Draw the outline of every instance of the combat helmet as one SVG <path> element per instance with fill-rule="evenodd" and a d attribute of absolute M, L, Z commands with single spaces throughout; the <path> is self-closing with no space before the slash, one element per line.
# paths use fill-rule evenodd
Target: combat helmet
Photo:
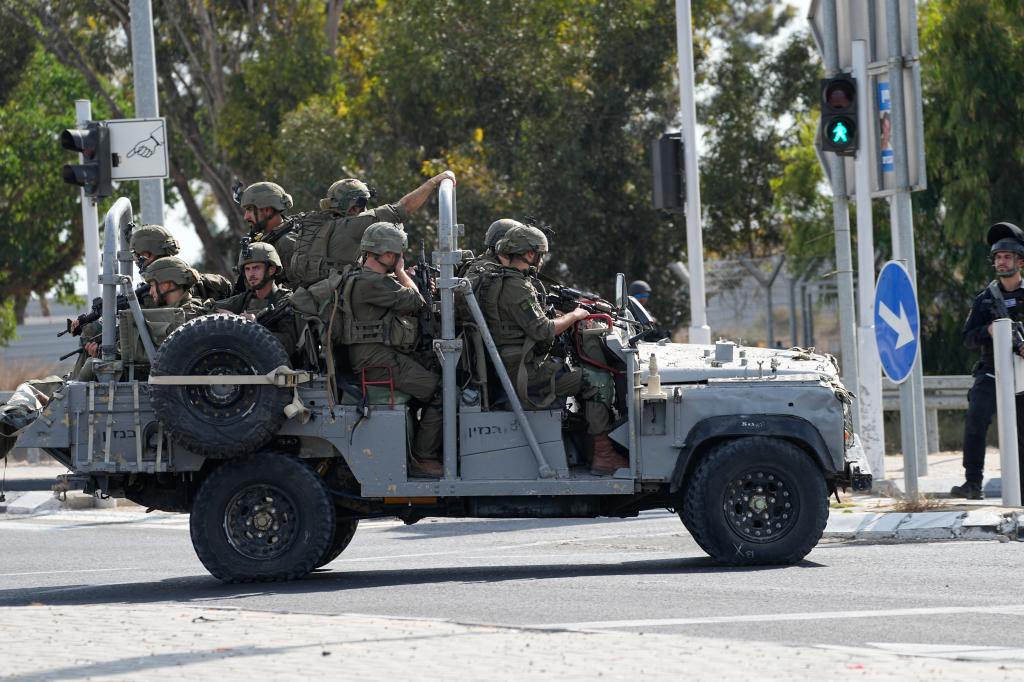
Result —
<path fill-rule="evenodd" d="M 409 241 L 406 234 L 397 224 L 386 222 L 378 222 L 369 226 L 363 234 L 360 244 L 360 251 L 380 255 L 386 253 L 403 253 Z"/>
<path fill-rule="evenodd" d="M 319 201 L 320 209 L 326 210 L 333 209 L 343 211 L 347 211 L 353 202 L 362 200 L 360 208 L 364 208 L 367 202 L 375 194 L 368 186 L 360 180 L 352 178 L 335 181 L 327 191 L 327 196 Z"/>
<path fill-rule="evenodd" d="M 508 230 L 503 238 L 497 242 L 496 249 L 497 253 L 508 256 L 522 254 L 532 250 L 540 254 L 548 253 L 548 240 L 544 233 L 538 228 L 524 225 L 519 225 Z"/>
<path fill-rule="evenodd" d="M 987 234 L 987 242 L 991 246 L 990 255 L 994 256 L 997 251 L 1008 251 L 1024 258 L 1024 232 L 1017 225 L 1007 222 L 997 222 L 990 227 Z"/>
<path fill-rule="evenodd" d="M 180 250 L 180 242 L 164 227 L 157 224 L 146 224 L 132 230 L 130 241 L 130 250 L 137 254 L 148 252 L 158 257 L 176 255 Z M 145 266 L 140 261 L 140 270 Z"/>
<path fill-rule="evenodd" d="M 649 284 L 643 280 L 636 280 L 631 282 L 628 288 L 627 292 L 629 296 L 648 296 L 651 294 L 652 290 Z"/>
<path fill-rule="evenodd" d="M 197 282 L 199 278 L 198 273 L 183 260 L 175 256 L 165 256 L 155 260 L 147 267 L 144 275 L 147 282 L 154 281 L 158 283 L 172 282 L 187 290 Z"/>
<path fill-rule="evenodd" d="M 518 221 L 506 218 L 495 221 L 489 226 L 486 232 L 484 242 L 485 249 L 494 249 L 499 241 L 503 238 L 510 229 L 514 227 L 523 227 L 524 225 Z"/>
<path fill-rule="evenodd" d="M 239 203 L 243 207 L 252 205 L 258 208 L 272 208 L 280 212 L 290 209 L 293 205 L 292 197 L 278 184 L 266 181 L 262 181 L 249 185 L 242 193 Z"/>
<path fill-rule="evenodd" d="M 279 254 L 273 245 L 265 242 L 252 242 L 245 238 L 242 242 L 237 264 L 237 271 L 243 278 L 246 288 L 252 290 L 259 290 L 268 282 L 272 281 L 283 273 L 283 266 Z M 267 266 L 261 279 L 255 284 L 250 284 L 245 276 L 245 265 L 251 263 L 262 263 Z M 271 265 L 276 267 L 276 272 L 272 274 L 269 269 Z"/>

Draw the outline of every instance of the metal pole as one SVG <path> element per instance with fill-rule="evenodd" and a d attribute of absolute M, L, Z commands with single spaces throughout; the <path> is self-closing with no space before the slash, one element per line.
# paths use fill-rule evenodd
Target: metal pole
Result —
<path fill-rule="evenodd" d="M 711 331 L 706 318 L 706 300 L 703 259 L 702 229 L 696 128 L 695 97 L 690 0 L 676 0 L 676 16 L 680 97 L 686 192 L 686 218 L 691 320 L 689 330 L 689 343 L 711 344 Z"/>
<path fill-rule="evenodd" d="M 438 252 L 435 256 L 435 262 L 439 267 L 440 275 L 437 282 L 441 304 L 441 339 L 434 339 L 434 349 L 441 362 L 442 370 L 443 464 L 445 480 L 457 479 L 457 415 L 459 398 L 456 377 L 456 371 L 461 351 L 461 341 L 455 337 L 454 290 L 459 281 L 454 277 L 454 268 L 462 256 L 457 251 L 457 232 L 455 220 L 455 183 L 450 179 L 446 178 L 441 181 L 438 193 L 439 210 L 438 237 Z"/>
<path fill-rule="evenodd" d="M 133 64 L 136 116 L 140 118 L 154 118 L 159 116 L 154 41 L 151 4 L 150 0 L 130 0 L 132 58 Z M 140 199 L 140 213 L 143 223 L 164 224 L 164 195 L 162 179 L 139 179 Z"/>
<path fill-rule="evenodd" d="M 837 276 L 836 280 L 839 306 L 843 379 L 847 385 L 857 386 L 859 382 L 854 294 L 852 253 L 844 159 L 835 154 L 828 154 L 832 184 Z M 836 0 L 824 0 L 822 6 L 824 29 L 823 35 L 825 72 L 829 76 L 839 73 L 838 31 L 837 27 Z M 853 414 L 855 431 L 860 432 L 860 412 L 858 403 L 854 401 Z"/>
<path fill-rule="evenodd" d="M 1012 349 L 1012 321 L 1007 318 L 999 318 L 993 322 L 993 344 L 995 372 L 997 418 L 1002 480 L 1002 505 L 1016 507 L 1021 505 L 1021 495 L 1019 473 L 1019 459 L 1014 372 L 1014 359 Z"/>
<path fill-rule="evenodd" d="M 868 140 L 866 135 L 860 135 L 858 154 L 855 164 L 858 250 L 858 324 L 859 376 L 858 396 L 861 417 L 859 434 L 874 480 L 885 480 L 884 436 L 881 369 L 876 346 L 874 323 L 874 288 L 875 280 L 872 205 L 870 185 L 870 165 L 872 157 L 868 148 L 875 140 Z M 857 81 L 857 107 L 862 121 L 866 120 L 871 110 L 867 69 L 866 41 L 852 42 L 853 75 Z"/>
<path fill-rule="evenodd" d="M 83 231 L 86 275 L 87 295 L 90 302 L 101 295 L 99 278 L 100 270 L 100 262 L 98 217 L 96 201 L 88 196 L 84 187 L 80 191 L 80 198 L 83 226 Z M 75 101 L 76 119 L 78 128 L 84 128 L 87 122 L 91 121 L 91 104 L 89 100 L 80 99 Z M 85 161 L 80 153 L 79 163 Z"/>
<path fill-rule="evenodd" d="M 892 142 L 894 150 L 895 190 L 892 200 L 892 226 L 894 259 L 904 260 L 912 281 L 916 284 L 916 265 L 910 185 L 904 89 L 899 0 L 886 0 L 886 27 L 888 47 L 888 69 L 892 119 Z M 908 449 L 917 461 L 917 472 L 924 477 L 928 472 L 926 427 L 921 356 L 920 351 L 911 372 L 909 380 L 900 385 L 901 421 L 910 420 L 910 429 L 903 432 L 905 438 L 913 431 L 912 443 L 904 443 L 904 457 L 906 461 Z"/>

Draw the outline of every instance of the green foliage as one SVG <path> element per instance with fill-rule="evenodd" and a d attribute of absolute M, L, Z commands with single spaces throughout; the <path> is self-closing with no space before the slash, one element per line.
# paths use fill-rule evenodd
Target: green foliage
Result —
<path fill-rule="evenodd" d="M 918 212 L 915 221 L 919 285 L 925 336 L 923 345 L 925 372 L 958 373 L 968 371 L 974 359 L 960 344 L 960 329 L 974 295 L 993 277 L 984 236 L 989 224 L 1003 219 L 1019 223 L 1024 212 L 1024 193 L 1019 189 L 1024 172 L 1024 147 L 1019 140 L 1024 121 L 1024 18 L 1018 2 L 979 0 L 928 0 L 919 11 L 928 165 L 928 190 L 915 196 Z"/>

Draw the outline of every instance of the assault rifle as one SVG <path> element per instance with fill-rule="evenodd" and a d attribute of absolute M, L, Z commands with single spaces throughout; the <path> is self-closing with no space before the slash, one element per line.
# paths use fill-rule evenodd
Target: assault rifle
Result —
<path fill-rule="evenodd" d="M 57 334 L 58 338 L 71 332 L 72 336 L 79 336 L 82 332 L 84 326 L 101 318 L 102 316 L 102 298 L 98 297 L 93 300 L 90 311 L 77 316 L 77 328 L 73 324 L 74 320 L 68 318 L 65 330 Z M 116 298 L 116 311 L 128 310 L 129 306 L 127 295 L 119 294 Z M 147 283 L 140 283 L 135 290 L 135 295 L 138 300 L 150 290 Z"/>
<path fill-rule="evenodd" d="M 1024 323 L 1018 321 L 1014 321 L 1009 312 L 997 281 L 993 280 L 988 287 L 990 293 L 993 299 L 993 307 L 996 318 L 1006 318 L 1012 321 L 1011 329 L 1012 347 L 1014 353 L 1018 355 L 1024 355 Z"/>
<path fill-rule="evenodd" d="M 607 315 L 616 321 L 638 324 L 636 320 L 620 315 L 615 307 L 610 303 L 601 298 L 598 294 L 579 290 L 549 281 L 546 285 L 546 303 L 557 310 L 566 311 L 579 307 L 591 314 Z"/>
<path fill-rule="evenodd" d="M 293 309 L 290 299 L 270 305 L 256 315 L 255 321 L 267 328 L 269 328 L 280 320 L 291 314 Z"/>
<path fill-rule="evenodd" d="M 80 347 L 64 355 L 60 356 L 59 361 L 62 361 L 74 355 L 77 355 L 85 352 L 85 345 L 88 343 L 93 342 L 101 338 L 102 334 L 101 333 L 94 336 L 87 338 Z"/>
<path fill-rule="evenodd" d="M 437 317 L 435 313 L 433 301 L 433 292 L 435 288 L 435 283 L 439 270 L 432 265 L 428 258 L 424 240 L 421 240 L 420 257 L 417 263 L 413 279 L 426 304 L 418 314 L 421 337 L 418 350 L 430 350 L 432 340 L 440 336 Z"/>

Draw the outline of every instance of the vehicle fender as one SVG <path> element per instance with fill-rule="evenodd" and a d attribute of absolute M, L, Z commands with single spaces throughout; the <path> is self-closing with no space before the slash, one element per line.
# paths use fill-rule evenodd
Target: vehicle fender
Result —
<path fill-rule="evenodd" d="M 755 415 L 729 415 L 710 417 L 697 422 L 689 431 L 682 446 L 671 478 L 670 491 L 675 492 L 679 490 L 701 451 L 717 442 L 731 438 L 758 436 L 776 437 L 796 444 L 808 453 L 826 475 L 835 472 L 825 440 L 815 426 L 807 420 L 797 416 L 784 414 L 759 414 Z"/>

